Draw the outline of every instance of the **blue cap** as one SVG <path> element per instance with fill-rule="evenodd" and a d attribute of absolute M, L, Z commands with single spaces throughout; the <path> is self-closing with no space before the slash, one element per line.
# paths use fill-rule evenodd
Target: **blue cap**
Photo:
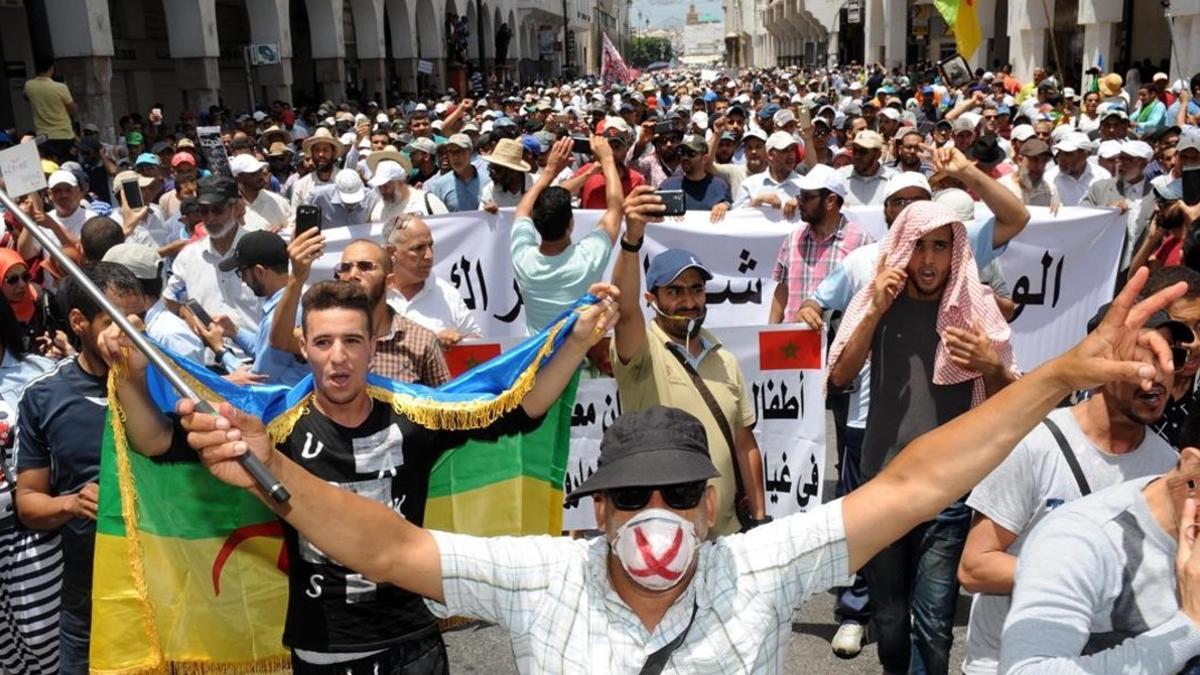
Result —
<path fill-rule="evenodd" d="M 7 133 L 3 131 L 0 131 L 0 144 L 13 145 L 16 143 L 11 136 Z"/>
<path fill-rule="evenodd" d="M 670 283 L 688 268 L 696 268 L 706 281 L 712 279 L 713 275 L 693 253 L 682 249 L 669 249 L 660 253 L 652 259 L 646 275 L 648 289 L 653 289 Z"/>
<path fill-rule="evenodd" d="M 775 103 L 770 103 L 765 106 L 759 111 L 758 115 L 760 119 L 768 119 L 773 117 L 781 108 Z"/>
<path fill-rule="evenodd" d="M 1182 179 L 1175 179 L 1165 184 L 1152 186 L 1153 191 L 1158 199 L 1162 201 L 1176 201 L 1182 199 L 1183 195 L 1182 183 Z"/>
<path fill-rule="evenodd" d="M 999 105 L 996 109 L 997 115 L 1011 115 L 1011 110 L 1009 106 L 1005 105 Z"/>
<path fill-rule="evenodd" d="M 540 155 L 542 151 L 541 144 L 536 138 L 530 135 L 523 135 L 520 139 L 523 149 L 536 155 Z"/>
<path fill-rule="evenodd" d="M 138 155 L 134 164 L 137 166 L 147 164 L 156 166 L 160 166 L 161 164 L 159 157 L 153 153 L 145 152 Z"/>
<path fill-rule="evenodd" d="M 736 141 L 737 139 L 734 134 L 730 131 L 726 131 L 721 134 L 720 141 Z"/>
<path fill-rule="evenodd" d="M 496 118 L 493 123 L 493 128 L 497 128 L 507 126 L 517 126 L 516 122 L 511 118 L 506 116 L 502 116 Z"/>

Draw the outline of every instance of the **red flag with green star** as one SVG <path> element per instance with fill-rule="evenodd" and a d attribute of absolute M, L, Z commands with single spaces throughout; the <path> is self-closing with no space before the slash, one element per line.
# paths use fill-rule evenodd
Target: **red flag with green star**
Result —
<path fill-rule="evenodd" d="M 760 370 L 801 369 L 821 369 L 822 333 L 816 330 L 775 330 L 759 332 L 759 348 Z"/>

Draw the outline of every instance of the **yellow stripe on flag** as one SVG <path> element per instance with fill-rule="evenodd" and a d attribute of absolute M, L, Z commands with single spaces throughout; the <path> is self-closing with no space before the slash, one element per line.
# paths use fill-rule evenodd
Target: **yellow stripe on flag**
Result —
<path fill-rule="evenodd" d="M 964 57 L 969 59 L 977 50 L 981 42 L 981 30 L 976 9 L 976 0 L 960 0 L 954 28 L 957 48 Z"/>
<path fill-rule="evenodd" d="M 280 572 L 275 569 L 283 539 L 276 537 L 253 537 L 240 542 L 225 561 L 218 577 L 222 583 L 219 595 L 214 592 L 213 566 L 225 541 L 161 537 L 142 532 L 140 538 L 146 569 L 155 571 L 146 580 L 146 593 L 155 614 L 163 651 L 157 653 L 146 640 L 141 603 L 128 565 L 126 540 L 121 537 L 97 533 L 95 553 L 96 578 L 130 580 L 128 584 L 111 584 L 93 591 L 95 598 L 104 598 L 105 620 L 92 622 L 91 663 L 105 663 L 104 670 L 92 669 L 92 673 L 136 674 L 163 673 L 289 672 L 290 658 L 280 639 L 287 601 L 286 584 L 279 583 Z M 163 653 L 175 655 L 169 664 L 164 662 Z M 249 630 L 229 630 L 236 625 Z"/>
<path fill-rule="evenodd" d="M 548 534 L 556 535 L 562 531 L 562 490 L 542 480 L 522 476 L 471 490 L 431 498 L 427 501 L 424 524 L 425 528 L 481 536 L 492 536 L 534 534 Z"/>

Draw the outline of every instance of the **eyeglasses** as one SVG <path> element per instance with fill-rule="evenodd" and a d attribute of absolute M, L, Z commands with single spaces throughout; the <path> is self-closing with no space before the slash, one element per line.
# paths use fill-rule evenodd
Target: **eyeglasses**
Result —
<path fill-rule="evenodd" d="M 337 275 L 347 274 L 356 268 L 364 272 L 372 272 L 382 267 L 376 262 L 368 260 L 361 260 L 359 261 L 349 261 L 340 263 L 334 268 Z"/>
<path fill-rule="evenodd" d="M 20 283 L 29 283 L 32 278 L 30 273 L 27 271 L 22 273 L 9 275 L 3 279 L 7 285 L 14 286 Z"/>
<path fill-rule="evenodd" d="M 1171 348 L 1172 360 L 1175 371 L 1181 370 L 1185 365 L 1189 354 L 1189 350 L 1183 347 L 1173 346 Z"/>
<path fill-rule="evenodd" d="M 676 510 L 687 510 L 698 506 L 707 486 L 706 480 L 687 483 L 661 486 L 647 486 L 616 488 L 606 491 L 606 497 L 616 509 L 624 511 L 633 511 L 645 508 L 655 491 L 659 492 L 667 506 Z"/>
<path fill-rule="evenodd" d="M 679 152 L 680 156 L 684 158 L 694 158 L 700 155 L 698 152 L 688 149 L 681 149 Z"/>
<path fill-rule="evenodd" d="M 905 198 L 896 197 L 886 200 L 886 206 L 893 208 L 902 209 L 917 201 L 921 201 L 921 198 Z"/>

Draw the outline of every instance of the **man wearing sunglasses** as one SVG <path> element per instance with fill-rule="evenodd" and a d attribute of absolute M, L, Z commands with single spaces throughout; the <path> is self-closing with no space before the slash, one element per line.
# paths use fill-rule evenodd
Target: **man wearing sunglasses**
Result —
<path fill-rule="evenodd" d="M 881 160 L 885 139 L 878 133 L 867 129 L 856 134 L 849 144 L 852 152 L 852 164 L 838 170 L 847 185 L 846 203 L 850 205 L 878 205 L 883 203 L 883 188 L 887 181 L 895 173 L 892 169 L 881 164 Z"/>
<path fill-rule="evenodd" d="M 659 190 L 682 190 L 684 194 L 685 209 L 690 210 L 711 211 L 710 222 L 716 223 L 723 219 L 730 206 L 732 200 L 729 184 L 723 179 L 709 173 L 706 166 L 708 146 L 702 135 L 688 135 L 678 149 L 682 173 L 669 178 L 659 186 Z"/>
<path fill-rule="evenodd" d="M 214 475 L 232 485 L 253 490 L 319 550 L 369 579 L 392 584 L 424 597 L 435 614 L 476 617 L 497 623 L 509 632 L 520 672 L 638 673 L 648 664 L 672 673 L 715 672 L 781 672 L 795 606 L 844 579 L 888 544 L 978 484 L 1070 391 L 1122 380 L 1148 387 L 1173 375 L 1169 346 L 1159 333 L 1140 330 L 1147 317 L 1184 293 L 1176 285 L 1134 305 L 1147 275 L 1137 272 L 1097 330 L 1073 348 L 957 420 L 914 440 L 876 479 L 844 498 L 766 525 L 743 535 L 700 543 L 716 518 L 715 494 L 707 488 L 694 509 L 671 508 L 695 503 L 695 484 L 713 475 L 714 466 L 704 458 L 708 435 L 699 421 L 660 409 L 624 414 L 605 434 L 598 471 L 581 487 L 597 496 L 594 513 L 605 534 L 590 541 L 561 538 L 488 538 L 427 531 L 378 504 L 326 483 L 274 450 L 261 422 L 222 402 L 219 416 L 196 413 L 190 401 L 177 407 L 190 441 Z M 272 504 L 235 460 L 248 451 L 259 457 L 292 492 L 288 505 Z M 660 199 L 647 190 L 627 199 L 625 211 L 651 220 L 664 210 Z M 611 495 L 624 506 L 646 505 L 639 511 L 621 511 Z"/>
<path fill-rule="evenodd" d="M 1109 383 L 1092 390 L 1088 399 L 1072 407 L 1055 409 L 1017 445 L 1011 454 L 971 492 L 966 503 L 975 513 L 958 568 L 958 576 L 965 590 L 974 594 L 967 637 L 967 655 L 962 670 L 968 675 L 982 675 L 998 672 L 1002 631 L 1011 601 L 1017 558 L 1028 535 L 1041 520 L 1063 504 L 1099 490 L 1140 477 L 1163 474 L 1174 468 L 1179 459 L 1178 451 L 1148 428 L 1161 418 L 1168 402 L 1168 391 L 1162 382 L 1145 391 L 1130 383 Z M 1183 370 L 1189 352 L 1177 345 L 1193 343 L 1193 331 L 1163 310 L 1151 315 L 1144 326 L 1159 331 L 1171 345 L 1176 372 Z M 1088 323 L 1089 332 L 1096 329 L 1109 307 L 1105 306 Z M 1188 294 L 1200 299 L 1200 291 L 1189 287 Z M 1152 275 L 1147 288 L 1158 285 Z"/>
<path fill-rule="evenodd" d="M 240 222 L 240 208 L 244 203 L 241 199 L 237 184 L 231 177 L 211 176 L 200 180 L 197 199 L 198 214 L 205 228 L 206 237 L 182 249 L 172 265 L 171 273 L 163 294 L 171 310 L 182 315 L 183 303 L 195 299 L 211 316 L 228 315 L 238 329 L 255 333 L 261 320 L 263 300 L 242 282 L 235 271 L 221 271 L 216 268 L 246 233 Z"/>

